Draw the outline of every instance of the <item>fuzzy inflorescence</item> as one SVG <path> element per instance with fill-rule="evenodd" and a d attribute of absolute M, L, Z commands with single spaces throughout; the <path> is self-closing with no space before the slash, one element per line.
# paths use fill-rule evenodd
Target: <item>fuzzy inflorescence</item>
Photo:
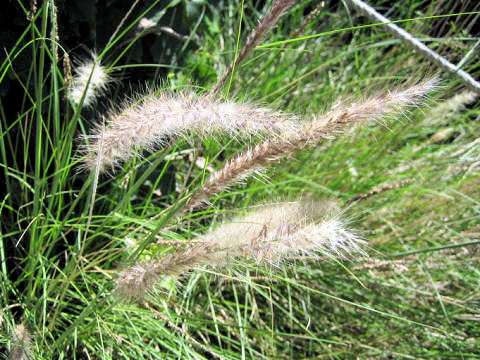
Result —
<path fill-rule="evenodd" d="M 75 74 L 70 87 L 68 90 L 68 96 L 76 105 L 80 104 L 83 97 L 83 106 L 90 106 L 94 104 L 97 97 L 103 93 L 110 79 L 106 67 L 100 64 L 100 62 L 95 60 L 95 55 L 92 55 L 92 59 L 89 59 L 82 62 L 75 68 Z"/>
<path fill-rule="evenodd" d="M 368 120 L 382 121 L 389 116 L 397 114 L 410 105 L 417 105 L 424 100 L 425 96 L 436 87 L 436 80 L 430 80 L 402 90 L 391 91 L 386 94 L 372 97 L 361 103 L 347 106 L 339 104 L 326 114 L 314 117 L 313 120 L 305 122 L 294 131 L 285 131 L 279 136 L 261 143 L 249 150 L 236 156 L 225 164 L 222 168 L 215 172 L 189 201 L 183 211 L 187 211 L 200 205 L 210 197 L 220 192 L 228 186 L 248 176 L 258 170 L 290 157 L 305 147 L 311 147 L 326 139 L 331 138 L 340 133 L 349 126 Z"/>
<path fill-rule="evenodd" d="M 112 116 L 105 126 L 99 127 L 87 154 L 87 163 L 102 170 L 108 165 L 112 166 L 131 157 L 136 149 L 152 149 L 167 137 L 188 134 L 209 134 L 222 131 L 232 135 L 244 133 L 249 134 L 260 132 L 275 135 L 246 152 L 235 157 L 213 175 L 183 209 L 191 209 L 237 180 L 247 176 L 257 169 L 270 165 L 293 155 L 300 150 L 341 133 L 346 127 L 367 120 L 383 121 L 386 117 L 397 114 L 410 105 L 418 105 L 436 85 L 435 80 L 426 82 L 370 98 L 361 103 L 346 106 L 340 103 L 330 111 L 302 123 L 294 116 L 242 104 L 215 100 L 210 96 L 197 95 L 190 93 L 152 95 L 139 104 L 128 107 Z M 160 279 L 166 276 L 177 278 L 184 276 L 197 267 L 205 264 L 219 268 L 231 263 L 232 258 L 246 258 L 259 263 L 266 262 L 274 264 L 301 254 L 316 255 L 321 254 L 325 257 L 342 258 L 361 253 L 358 237 L 346 229 L 339 217 L 318 203 L 294 202 L 262 207 L 243 216 L 238 216 L 193 241 L 196 245 L 185 250 L 177 249 L 172 253 L 159 259 L 140 262 L 121 271 L 116 281 L 116 293 L 129 297 L 144 297 Z"/>
<path fill-rule="evenodd" d="M 15 325 L 15 329 L 12 334 L 13 342 L 13 346 L 11 347 L 9 359 L 16 360 L 23 360 L 32 359 L 30 348 L 31 340 L 31 335 L 26 326 L 22 324 Z"/>
<path fill-rule="evenodd" d="M 220 263 L 229 256 L 240 256 L 256 260 L 258 262 L 266 261 L 274 264 L 280 262 L 284 259 L 301 254 L 314 255 L 319 253 L 324 256 L 332 256 L 338 258 L 347 258 L 353 254 L 362 252 L 358 246 L 358 238 L 346 229 L 335 208 L 330 202 L 288 202 L 271 205 L 263 206 L 245 215 L 236 217 L 213 230 L 200 238 L 210 249 L 214 249 L 220 256 Z"/>
<path fill-rule="evenodd" d="M 89 144 L 85 148 L 85 163 L 88 168 L 93 169 L 98 166 L 101 172 L 108 168 L 112 168 L 132 158 L 137 152 L 142 150 L 153 151 L 159 145 L 164 144 L 167 139 L 172 136 L 193 135 L 202 136 L 219 133 L 223 133 L 232 136 L 261 134 L 272 135 L 293 130 L 297 125 L 297 116 L 252 105 L 230 101 L 225 101 L 207 96 L 184 91 L 174 94 L 165 92 L 148 95 L 139 103 L 126 105 L 123 109 L 112 113 L 106 120 L 105 124 L 98 125 L 88 137 Z"/>
<path fill-rule="evenodd" d="M 143 297 L 163 276 L 180 277 L 185 276 L 191 270 L 202 265 L 210 265 L 218 270 L 227 265 L 235 258 L 249 259 L 259 263 L 277 264 L 282 261 L 299 255 L 320 256 L 331 258 L 342 259 L 362 254 L 359 238 L 345 227 L 344 223 L 330 204 L 325 202 L 289 202 L 261 207 L 245 215 L 236 217 L 226 222 L 210 232 L 196 239 L 201 244 L 185 250 L 179 250 L 174 253 L 149 262 L 143 261 L 122 271 L 116 281 L 116 289 L 118 294 L 129 297 Z"/>

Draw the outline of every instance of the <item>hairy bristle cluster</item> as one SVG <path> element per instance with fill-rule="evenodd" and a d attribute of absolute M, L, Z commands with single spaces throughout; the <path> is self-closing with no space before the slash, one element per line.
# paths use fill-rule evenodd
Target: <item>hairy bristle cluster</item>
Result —
<path fill-rule="evenodd" d="M 20 360 L 32 359 L 30 349 L 31 336 L 27 328 L 23 324 L 15 325 L 15 329 L 12 334 L 13 342 L 13 346 L 11 347 L 9 359 Z"/>
<path fill-rule="evenodd" d="M 396 90 L 383 95 L 370 98 L 360 104 L 355 104 L 348 106 L 336 106 L 329 112 L 305 123 L 299 128 L 294 131 L 288 131 L 275 138 L 261 143 L 249 150 L 236 156 L 225 164 L 221 169 L 215 172 L 211 176 L 184 208 L 185 212 L 200 205 L 210 197 L 220 192 L 228 186 L 258 170 L 290 157 L 305 147 L 313 146 L 325 139 L 331 138 L 340 132 L 348 126 L 367 120 L 375 120 L 380 121 L 391 115 L 401 112 L 405 106 L 417 104 L 423 100 L 426 94 L 434 89 L 436 81 L 432 80 L 412 86 L 404 90 Z"/>
<path fill-rule="evenodd" d="M 248 37 L 244 46 L 232 64 L 228 67 L 226 72 L 213 88 L 212 87 L 211 93 L 216 93 L 224 84 L 227 78 L 231 75 L 233 68 L 243 62 L 249 53 L 264 40 L 269 31 L 274 27 L 282 16 L 295 4 L 295 0 L 276 0 L 269 12 L 265 15 L 252 34 Z"/>
<path fill-rule="evenodd" d="M 100 62 L 94 60 L 95 56 L 93 54 L 91 59 L 89 59 L 82 62 L 75 68 L 75 74 L 68 91 L 69 98 L 76 104 L 80 104 L 83 97 L 83 106 L 90 106 L 94 104 L 97 97 L 101 95 L 106 88 L 106 86 L 110 79 L 105 67 L 100 64 Z"/>
<path fill-rule="evenodd" d="M 120 273 L 115 282 L 116 286 L 115 293 L 121 296 L 134 297 L 141 297 L 147 293 L 163 276 L 171 276 L 176 277 L 180 274 L 185 274 L 192 269 L 192 264 L 194 265 L 208 261 L 208 249 L 202 245 L 201 245 L 176 253 L 167 255 L 158 260 L 142 261 L 132 266 L 128 267 Z"/>
<path fill-rule="evenodd" d="M 326 258 L 347 258 L 356 254 L 362 254 L 358 237 L 348 230 L 332 209 L 331 204 L 316 202 L 291 202 L 261 207 L 246 215 L 236 217 L 197 239 L 201 244 L 185 250 L 181 250 L 157 260 L 142 262 L 127 269 L 120 273 L 116 282 L 116 289 L 118 294 L 129 297 L 142 297 L 164 276 L 180 277 L 186 275 L 191 270 L 202 265 L 209 265 L 219 269 L 230 263 L 232 258 L 245 258 L 253 260 L 257 263 L 268 263 L 275 264 L 297 255 L 322 256 Z"/>
<path fill-rule="evenodd" d="M 231 256 L 240 256 L 253 259 L 258 262 L 265 261 L 272 263 L 276 263 L 286 258 L 300 254 L 314 255 L 319 253 L 324 256 L 333 256 L 337 258 L 347 258 L 350 254 L 362 252 L 357 244 L 358 238 L 346 230 L 332 204 L 328 202 L 290 202 L 261 207 L 243 216 L 238 216 L 213 230 L 200 238 L 210 251 L 218 254 L 221 261 Z"/>
<path fill-rule="evenodd" d="M 286 131 L 290 131 L 297 126 L 297 119 L 294 115 L 290 115 L 277 111 L 229 101 L 223 101 L 206 96 L 187 92 L 181 92 L 177 94 L 163 93 L 156 95 L 149 95 L 140 103 L 126 106 L 120 111 L 113 113 L 105 123 L 97 127 L 89 137 L 90 143 L 85 150 L 85 164 L 91 169 L 98 165 L 101 171 L 109 167 L 113 167 L 131 158 L 140 150 L 152 151 L 159 145 L 164 144 L 169 137 L 183 135 L 208 135 L 218 133 L 225 133 L 231 136 L 259 134 L 278 134 Z"/>

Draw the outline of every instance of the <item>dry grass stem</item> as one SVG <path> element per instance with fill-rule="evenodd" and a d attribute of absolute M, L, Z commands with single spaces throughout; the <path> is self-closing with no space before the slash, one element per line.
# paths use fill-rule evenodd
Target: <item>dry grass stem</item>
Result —
<path fill-rule="evenodd" d="M 225 359 L 225 358 L 213 351 L 190 335 L 186 330 L 181 327 L 177 326 L 164 312 L 161 312 L 152 307 L 148 302 L 142 300 L 142 305 L 147 309 L 152 312 L 155 317 L 161 319 L 167 323 L 169 327 L 190 341 L 194 343 L 200 348 L 207 353 L 211 354 L 214 358 L 219 359 Z M 203 343 L 207 343 L 206 341 Z"/>
<path fill-rule="evenodd" d="M 362 103 L 348 106 L 336 106 L 329 112 L 305 123 L 302 127 L 293 131 L 284 132 L 281 136 L 266 141 L 245 152 L 238 155 L 229 161 L 219 170 L 212 175 L 183 209 L 183 213 L 202 204 L 210 197 L 217 194 L 230 185 L 248 176 L 259 169 L 267 167 L 284 159 L 288 159 L 303 148 L 313 146 L 325 139 L 331 138 L 341 132 L 345 127 L 367 120 L 383 120 L 388 116 L 402 111 L 405 106 L 418 104 L 435 86 L 436 82 L 432 80 L 408 88 L 404 90 L 396 90 L 383 95 L 370 98 Z"/>
<path fill-rule="evenodd" d="M 366 193 L 356 195 L 350 198 L 346 201 L 347 204 L 359 201 L 362 201 L 367 199 L 371 197 L 388 191 L 397 189 L 405 186 L 413 182 L 412 181 L 411 179 L 405 179 L 405 180 L 392 184 L 384 184 L 378 187 L 373 188 L 373 189 Z"/>
<path fill-rule="evenodd" d="M 202 265 L 209 265 L 220 269 L 230 263 L 232 258 L 244 258 L 253 260 L 257 263 L 277 264 L 283 260 L 299 255 L 316 256 L 320 255 L 324 257 L 342 259 L 361 253 L 358 237 L 346 229 L 331 205 L 325 202 L 290 202 L 262 207 L 245 215 L 236 217 L 193 241 L 201 241 L 200 245 L 177 252 L 149 262 L 144 261 L 121 272 L 116 282 L 116 289 L 119 294 L 129 297 L 142 297 L 164 276 L 180 277 L 186 275 L 191 270 Z"/>
<path fill-rule="evenodd" d="M 295 116 L 286 114 L 282 112 L 240 103 L 216 100 L 206 96 L 185 92 L 174 95 L 169 93 L 147 96 L 140 104 L 128 105 L 121 110 L 110 115 L 105 125 L 99 125 L 88 138 L 92 141 L 85 149 L 85 164 L 90 169 L 94 169 L 98 165 L 101 171 L 109 167 L 113 168 L 117 165 L 132 158 L 138 150 L 154 151 L 157 145 L 163 145 L 169 137 L 183 135 L 209 135 L 217 133 L 225 133 L 231 136 L 242 135 L 248 136 L 257 134 L 272 135 L 291 130 L 297 126 L 298 120 Z"/>
<path fill-rule="evenodd" d="M 325 1 L 321 1 L 302 21 L 302 22 L 299 28 L 294 31 L 289 37 L 290 39 L 296 38 L 303 34 L 306 28 L 321 12 L 325 5 Z"/>
<path fill-rule="evenodd" d="M 244 46 L 232 64 L 227 69 L 225 73 L 212 89 L 210 93 L 215 94 L 223 86 L 225 82 L 232 73 L 234 68 L 240 64 L 254 48 L 260 44 L 265 38 L 267 34 L 277 23 L 282 16 L 287 12 L 289 8 L 295 4 L 295 0 L 278 0 L 273 4 L 269 13 L 265 15 L 254 31 L 248 38 Z"/>

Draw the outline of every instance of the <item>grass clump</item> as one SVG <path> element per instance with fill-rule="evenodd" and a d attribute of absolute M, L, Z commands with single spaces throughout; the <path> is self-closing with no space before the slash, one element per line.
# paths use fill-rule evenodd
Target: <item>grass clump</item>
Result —
<path fill-rule="evenodd" d="M 162 23 L 162 17 L 182 11 L 181 5 L 150 3 L 140 10 L 135 2 L 93 61 L 71 71 L 57 23 L 62 17 L 52 0 L 31 8 L 23 5 L 26 28 L 2 64 L 0 82 L 8 83 L 7 73 L 22 86 L 21 101 L 1 104 L 0 152 L 5 189 L 0 200 L 2 223 L 0 238 L 0 310 L 1 352 L 13 358 L 99 358 L 103 359 L 204 358 L 477 358 L 478 354 L 478 184 L 478 94 L 464 91 L 456 76 L 444 77 L 439 86 L 430 63 L 352 10 L 330 3 L 275 1 L 262 8 L 226 1 L 216 7 L 201 3 L 197 26 L 187 35 Z M 460 10 L 448 3 L 420 3 L 395 6 L 387 16 L 404 20 L 400 25 L 476 78 L 479 65 L 468 55 L 478 39 L 471 24 L 479 9 L 473 2 Z M 137 41 L 146 36 L 162 38 L 171 34 L 177 51 L 168 64 L 127 64 Z M 143 91 L 125 102 L 121 86 L 146 66 L 171 70 L 159 91 Z M 26 74 L 15 72 L 25 48 L 31 57 Z M 193 87 L 190 75 L 211 74 Z M 118 80 L 106 89 L 104 83 L 113 76 Z M 374 6 L 385 14 L 383 2 Z"/>

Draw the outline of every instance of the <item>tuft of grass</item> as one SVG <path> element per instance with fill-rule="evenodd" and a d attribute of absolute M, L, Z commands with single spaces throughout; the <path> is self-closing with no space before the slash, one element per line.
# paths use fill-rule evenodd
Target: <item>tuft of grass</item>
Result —
<path fill-rule="evenodd" d="M 94 107 L 72 106 L 68 101 L 70 72 L 57 22 L 65 17 L 57 12 L 54 0 L 37 3 L 17 2 L 25 21 L 25 30 L 7 51 L 8 58 L 0 64 L 0 84 L 11 80 L 23 90 L 19 101 L 0 104 L 0 161 L 4 188 L 0 200 L 1 229 L 0 238 L 0 353 L 45 359 L 266 358 L 413 358 L 438 359 L 479 358 L 480 333 L 478 304 L 480 279 L 478 250 L 479 216 L 479 99 L 473 95 L 459 96 L 463 89 L 457 78 L 445 76 L 428 106 L 410 111 L 407 119 L 367 124 L 299 152 L 265 172 L 209 196 L 209 208 L 195 208 L 178 216 L 189 200 L 227 160 L 263 141 L 254 136 L 237 141 L 227 136 L 169 138 L 163 148 L 133 154 L 113 176 L 77 171 L 81 164 L 77 136 L 87 136 L 109 103 L 120 104 L 122 96 L 113 90 L 108 99 L 99 95 Z M 400 83 L 412 84 L 437 72 L 429 62 L 353 10 L 328 1 L 316 17 L 304 23 L 305 16 L 319 7 L 317 2 L 295 3 L 269 31 L 268 37 L 237 65 L 223 96 L 247 103 L 255 103 L 303 116 L 326 113 L 339 98 L 353 98 L 357 105 L 374 93 L 386 93 Z M 148 264 L 201 247 L 209 233 L 217 241 L 231 216 L 255 205 L 301 198 L 315 201 L 328 198 L 342 209 L 342 217 L 366 240 L 369 257 L 322 262 L 311 251 L 290 253 L 287 262 L 257 265 L 257 252 L 229 259 L 231 267 L 201 266 L 179 280 L 164 275 L 147 295 L 137 301 L 121 301 L 112 293 L 121 265 Z M 143 18 L 159 24 L 166 13 L 181 13 L 183 3 L 150 1 L 140 10 L 135 2 L 104 49 L 97 49 L 106 73 L 118 73 L 118 83 L 135 85 L 135 71 L 152 67 L 171 71 L 164 84 L 168 91 L 184 91 L 196 80 L 200 89 L 210 90 L 237 58 L 235 50 L 273 5 L 270 1 L 261 8 L 226 0 L 216 6 L 202 2 L 192 31 L 173 45 L 179 53 L 165 52 L 155 65 L 126 63 L 142 33 Z M 468 55 L 479 40 L 473 25 L 480 6 L 474 2 L 424 1 L 394 4 L 378 1 L 371 4 L 394 20 L 431 48 L 477 78 L 480 74 L 476 58 Z M 19 60 L 28 57 L 27 70 L 20 73 Z M 273 228 L 271 233 L 284 236 L 282 229 Z"/>

